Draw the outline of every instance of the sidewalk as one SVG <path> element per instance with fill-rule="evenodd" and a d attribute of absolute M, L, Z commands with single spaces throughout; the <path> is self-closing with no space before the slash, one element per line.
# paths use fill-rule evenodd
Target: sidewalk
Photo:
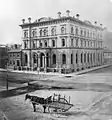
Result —
<path fill-rule="evenodd" d="M 112 65 L 112 64 L 107 64 L 109 65 L 104 65 L 100 66 L 87 69 L 75 72 L 67 74 L 64 74 L 56 72 L 46 72 L 48 73 L 43 72 L 39 72 L 39 74 L 53 75 L 60 76 L 72 76 L 84 74 L 89 72 L 103 68 L 107 67 Z M 38 74 L 38 72 L 36 71 L 23 71 L 13 70 L 9 70 L 12 72 L 24 73 L 31 74 Z M 4 69 L 0 68 L 0 71 L 7 71 Z"/>

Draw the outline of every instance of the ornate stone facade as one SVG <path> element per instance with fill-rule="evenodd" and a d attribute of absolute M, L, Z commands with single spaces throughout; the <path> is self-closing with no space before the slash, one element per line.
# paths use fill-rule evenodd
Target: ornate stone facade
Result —
<path fill-rule="evenodd" d="M 61 14 L 59 11 L 58 15 L 59 14 L 58 18 L 52 19 L 54 18 L 48 18 L 44 17 L 39 19 L 34 22 L 31 22 L 31 18 L 28 18 L 29 22 L 25 22 L 23 18 L 23 23 L 20 25 L 22 29 L 22 50 L 24 54 L 24 65 L 28 67 L 33 70 L 37 70 L 37 68 L 40 68 L 40 70 L 49 71 L 56 71 L 68 73 L 100 65 L 104 64 L 103 63 L 103 42 L 102 38 L 103 28 L 100 26 L 94 25 L 92 24 L 88 21 L 83 21 L 79 20 L 79 16 L 78 14 L 76 18 L 74 17 L 69 16 L 69 11 L 67 11 L 67 16 L 62 16 L 61 18 Z"/>

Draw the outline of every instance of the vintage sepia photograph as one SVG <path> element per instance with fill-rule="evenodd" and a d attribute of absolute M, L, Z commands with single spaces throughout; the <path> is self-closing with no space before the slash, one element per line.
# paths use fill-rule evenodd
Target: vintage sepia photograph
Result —
<path fill-rule="evenodd" d="M 112 0 L 0 0 L 0 120 L 112 120 Z"/>

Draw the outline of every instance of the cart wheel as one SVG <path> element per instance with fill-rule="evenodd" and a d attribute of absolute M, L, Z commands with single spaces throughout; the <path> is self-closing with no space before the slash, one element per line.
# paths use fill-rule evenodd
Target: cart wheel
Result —
<path fill-rule="evenodd" d="M 52 107 L 48 107 L 48 112 L 51 113 L 56 113 L 57 111 L 57 109 Z"/>
<path fill-rule="evenodd" d="M 60 98 L 59 101 L 60 102 L 64 103 L 68 103 L 68 101 L 64 98 Z"/>

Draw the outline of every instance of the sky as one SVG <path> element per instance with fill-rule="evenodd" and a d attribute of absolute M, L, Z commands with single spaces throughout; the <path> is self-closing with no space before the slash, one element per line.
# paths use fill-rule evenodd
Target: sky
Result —
<path fill-rule="evenodd" d="M 62 15 L 66 15 L 66 10 L 70 10 L 70 14 L 71 16 L 75 16 L 78 12 L 80 15 L 80 19 L 83 20 L 88 20 L 94 23 L 94 21 L 98 21 L 99 25 L 101 23 L 105 27 L 112 31 L 112 0 L 0 0 L 0 44 L 13 43 L 21 43 L 21 31 L 22 31 L 19 25 L 23 22 L 20 21 L 24 18 L 27 22 L 28 17 L 31 17 L 33 21 L 41 17 L 47 16 L 50 17 L 57 17 L 57 13 L 61 11 Z"/>

